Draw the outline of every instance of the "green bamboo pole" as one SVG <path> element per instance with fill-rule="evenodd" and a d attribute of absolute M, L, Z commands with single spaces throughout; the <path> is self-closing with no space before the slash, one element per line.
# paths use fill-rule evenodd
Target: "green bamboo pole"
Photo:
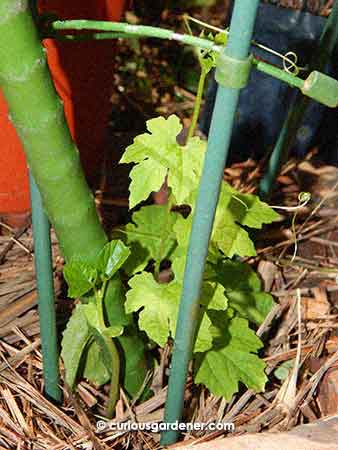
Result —
<path fill-rule="evenodd" d="M 205 262 L 208 251 L 208 246 L 211 233 L 226 161 L 239 97 L 240 89 L 234 88 L 226 88 L 220 85 L 218 91 L 211 123 L 208 144 L 192 227 L 185 271 L 183 287 L 177 324 L 164 419 L 165 423 L 174 423 L 181 420 L 184 403 L 184 394 L 189 362 L 191 358 L 199 310 L 200 289 L 203 277 Z M 228 42 L 224 52 L 230 58 L 241 60 L 245 60 L 248 56 L 259 0 L 236 0 L 232 17 Z M 163 431 L 161 445 L 170 445 L 178 440 L 178 430 Z"/>
<path fill-rule="evenodd" d="M 98 219 L 93 197 L 86 183 L 80 163 L 78 151 L 71 138 L 64 116 L 62 103 L 55 90 L 47 67 L 45 51 L 40 43 L 37 31 L 31 17 L 27 0 L 0 0 L 0 85 L 10 109 L 10 118 L 15 126 L 23 145 L 31 172 L 41 194 L 44 209 L 57 235 L 61 250 L 67 261 L 73 257 L 85 258 L 89 263 L 94 259 L 108 240 Z M 123 295 L 113 295 L 123 291 L 120 279 L 117 275 L 108 285 L 107 296 L 111 293 L 111 306 L 121 317 L 124 312 Z M 129 334 L 121 337 L 121 346 L 127 339 L 129 352 L 139 348 L 139 340 L 135 334 Z M 147 364 L 141 365 L 141 355 L 137 361 L 140 373 L 147 374 Z M 40 320 L 53 321 L 47 312 Z"/>
<path fill-rule="evenodd" d="M 38 305 L 40 324 L 40 331 L 43 361 L 44 383 L 44 391 L 49 398 L 57 402 L 61 401 L 61 395 L 58 358 L 57 337 L 55 307 L 51 246 L 50 233 L 50 225 L 48 219 L 43 210 L 42 201 L 39 191 L 31 174 L 30 175 L 30 191 L 32 214 L 32 224 L 34 244 L 34 258 L 36 273 L 38 300 Z"/>
<path fill-rule="evenodd" d="M 0 0 L 0 84 L 10 108 L 10 118 L 14 124 L 23 143 L 29 165 L 39 189 L 31 177 L 32 218 L 35 250 L 35 261 L 39 302 L 39 312 L 44 369 L 45 393 L 58 402 L 61 398 L 59 383 L 57 343 L 49 229 L 48 220 L 43 211 L 39 190 L 42 194 L 44 206 L 55 229 L 63 253 L 67 259 L 73 256 L 95 257 L 106 242 L 106 238 L 97 217 L 94 203 L 81 170 L 78 153 L 72 141 L 64 118 L 62 105 L 51 81 L 47 67 L 45 53 L 39 41 L 35 27 L 29 12 L 27 2 L 15 0 Z"/>
<path fill-rule="evenodd" d="M 23 144 L 30 169 L 39 188 L 48 217 L 56 232 L 64 256 L 68 259 L 73 256 L 85 257 L 89 259 L 94 258 L 99 250 L 103 247 L 107 240 L 98 218 L 94 202 L 86 183 L 80 163 L 78 152 L 71 138 L 64 116 L 62 103 L 57 95 L 48 71 L 45 52 L 40 43 L 36 29 L 29 12 L 27 2 L 23 0 L 0 0 L 0 83 L 10 109 L 10 118 L 14 124 Z"/>
<path fill-rule="evenodd" d="M 301 92 L 297 92 L 296 98 L 292 107 L 289 112 L 269 161 L 265 174 L 261 181 L 259 189 L 259 195 L 268 201 L 276 178 L 284 162 L 287 161 L 290 148 L 296 137 L 297 132 L 300 126 L 310 101 L 310 99 L 302 95 Z M 336 0 L 334 4 L 330 15 L 326 23 L 319 42 L 310 64 L 310 70 L 324 71 L 329 62 L 338 39 L 338 0 Z"/>

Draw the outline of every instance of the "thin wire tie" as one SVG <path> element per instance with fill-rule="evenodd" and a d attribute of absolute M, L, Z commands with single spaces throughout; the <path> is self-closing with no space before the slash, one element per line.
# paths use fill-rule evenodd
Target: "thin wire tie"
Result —
<path fill-rule="evenodd" d="M 297 65 L 298 57 L 296 53 L 292 51 L 287 52 L 286 54 L 282 54 L 252 39 L 252 44 L 261 49 L 280 58 L 283 63 L 283 70 L 288 73 L 292 75 L 297 76 L 301 70 L 305 70 L 305 67 L 300 67 Z M 191 16 L 184 14 L 183 19 L 186 25 L 187 25 L 190 21 L 207 29 L 220 33 L 229 33 L 229 29 L 222 29 L 206 23 L 202 21 Z"/>

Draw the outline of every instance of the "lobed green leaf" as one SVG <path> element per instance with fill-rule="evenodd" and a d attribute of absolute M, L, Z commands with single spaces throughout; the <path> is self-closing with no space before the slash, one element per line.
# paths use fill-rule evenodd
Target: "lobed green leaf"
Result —
<path fill-rule="evenodd" d="M 135 312 L 139 311 L 139 327 L 146 332 L 148 336 L 162 347 L 166 344 L 169 336 L 174 338 L 176 329 L 177 317 L 181 290 L 182 286 L 176 281 L 166 284 L 161 284 L 156 282 L 151 274 L 147 273 L 142 273 L 134 276 L 129 282 L 131 288 L 127 295 L 127 300 L 125 305 L 127 313 Z M 211 347 L 212 343 L 212 336 L 210 330 L 211 322 L 207 315 L 201 309 L 201 316 L 197 318 L 200 323 L 194 351 L 205 351 Z"/>
<path fill-rule="evenodd" d="M 206 143 L 198 138 L 192 138 L 184 148 L 175 141 L 182 128 L 179 118 L 172 114 L 168 119 L 160 117 L 147 121 L 147 127 L 150 133 L 145 133 L 136 137 L 133 144 L 126 149 L 119 163 L 137 163 L 130 173 L 131 182 L 130 187 L 130 209 L 147 198 L 152 192 L 160 189 L 167 174 L 167 182 L 178 204 L 182 204 L 190 194 L 193 187 L 197 187 L 203 162 Z"/>
<path fill-rule="evenodd" d="M 131 223 L 126 226 L 124 231 L 126 243 L 131 247 L 131 254 L 123 268 L 127 273 L 132 274 L 143 270 L 151 259 L 158 263 L 167 257 L 173 249 L 176 243 L 175 235 L 173 231 L 173 226 L 177 218 L 177 214 L 170 212 L 168 205 L 151 205 L 142 208 L 133 214 Z"/>
<path fill-rule="evenodd" d="M 215 269 L 215 278 L 223 287 L 225 291 L 225 297 L 227 298 L 229 306 L 238 312 L 240 316 L 248 319 L 252 322 L 260 325 L 275 304 L 271 295 L 262 291 L 261 281 L 258 276 L 248 264 L 237 261 L 224 260 L 219 262 Z"/>
<path fill-rule="evenodd" d="M 217 345 L 207 352 L 197 356 L 196 363 L 195 382 L 204 384 L 214 395 L 224 397 L 228 402 L 237 391 L 239 382 L 243 383 L 248 387 L 258 392 L 263 391 L 267 378 L 264 371 L 265 367 L 265 363 L 255 354 L 258 349 L 262 347 L 262 343 L 252 330 L 250 330 L 246 320 L 239 318 L 235 318 L 226 322 L 220 320 L 220 311 L 214 314 L 213 323 L 215 326 L 215 316 L 218 315 L 216 337 L 218 334 Z"/>

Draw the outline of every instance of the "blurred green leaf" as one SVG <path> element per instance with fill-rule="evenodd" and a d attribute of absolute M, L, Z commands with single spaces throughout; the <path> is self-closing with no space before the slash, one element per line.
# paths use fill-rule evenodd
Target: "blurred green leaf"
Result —
<path fill-rule="evenodd" d="M 130 254 L 129 248 L 125 246 L 123 242 L 119 240 L 113 240 L 105 245 L 100 253 L 98 258 L 97 265 L 99 272 L 103 279 L 108 280 L 114 276 L 116 272 L 120 269 Z"/>
<path fill-rule="evenodd" d="M 73 298 L 77 298 L 82 296 L 89 292 L 95 285 L 97 278 L 97 270 L 92 266 L 85 262 L 80 260 L 73 259 L 65 265 L 64 270 L 64 276 L 66 281 L 68 285 L 68 297 Z"/>
<path fill-rule="evenodd" d="M 101 349 L 94 339 L 88 344 L 86 351 L 83 372 L 83 377 L 88 380 L 95 383 L 100 386 L 108 382 L 110 378 L 110 374 L 105 365 L 102 358 Z"/>

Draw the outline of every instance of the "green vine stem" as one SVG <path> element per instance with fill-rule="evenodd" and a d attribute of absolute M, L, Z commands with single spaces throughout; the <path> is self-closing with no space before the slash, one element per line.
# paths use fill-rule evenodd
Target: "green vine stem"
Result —
<path fill-rule="evenodd" d="M 202 53 L 200 49 L 195 49 L 195 52 L 199 61 L 201 71 L 198 84 L 197 94 L 195 99 L 192 119 L 188 134 L 186 141 L 187 142 L 192 138 L 195 132 L 200 112 L 203 95 L 205 83 L 206 81 L 206 77 L 209 71 L 204 63 L 203 65 L 203 57 Z M 195 21 L 194 19 L 187 15 L 183 16 L 184 23 L 189 35 L 193 35 L 190 25 L 189 20 Z M 205 53 L 210 53 L 209 51 Z"/>
<path fill-rule="evenodd" d="M 104 313 L 104 306 L 103 308 L 105 293 L 106 295 L 107 281 L 102 284 L 102 289 L 96 290 L 95 294 L 96 302 L 96 306 L 98 314 L 98 324 L 111 358 L 111 376 L 109 392 L 109 397 L 106 408 L 106 418 L 112 418 L 115 408 L 117 402 L 119 397 L 120 375 L 120 357 L 116 346 L 112 338 L 104 333 L 107 329 L 105 324 Z"/>
<path fill-rule="evenodd" d="M 116 404 L 119 398 L 120 374 L 120 359 L 118 351 L 113 339 L 109 337 L 105 337 L 105 342 L 109 351 L 111 357 L 112 363 L 112 373 L 110 383 L 109 393 L 109 397 L 106 408 L 106 416 L 108 419 L 112 418 L 114 413 Z"/>
<path fill-rule="evenodd" d="M 119 39 L 123 38 L 126 39 L 135 39 L 135 35 L 130 35 L 123 33 L 108 32 L 90 33 L 80 34 L 64 34 L 57 32 L 52 37 L 61 41 L 81 41 L 96 40 Z M 45 37 L 51 37 L 48 33 Z"/>
<path fill-rule="evenodd" d="M 201 64 L 201 71 L 198 86 L 197 93 L 194 105 L 193 115 L 191 123 L 188 134 L 187 141 L 192 138 L 195 132 L 200 112 L 202 101 L 205 83 L 208 72 L 205 67 Z"/>
<path fill-rule="evenodd" d="M 98 315 L 98 324 L 101 331 L 103 333 L 106 328 L 104 317 L 103 302 L 103 301 L 105 293 L 107 282 L 104 282 L 101 288 L 101 289 L 95 291 L 96 306 Z"/>

